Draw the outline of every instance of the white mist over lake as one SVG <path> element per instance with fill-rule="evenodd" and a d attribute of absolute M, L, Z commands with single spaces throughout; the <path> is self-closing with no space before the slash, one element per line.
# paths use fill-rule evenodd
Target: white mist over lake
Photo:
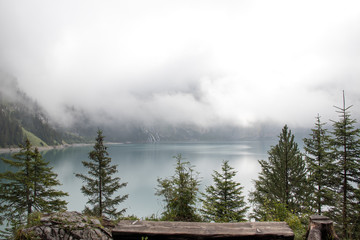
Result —
<path fill-rule="evenodd" d="M 124 1 L 78 0 L 74 1 L 22 0 L 1 0 L 0 5 L 0 67 L 18 79 L 19 87 L 44 107 L 53 119 L 62 124 L 71 125 L 76 119 L 76 115 L 69 114 L 68 109 L 74 106 L 77 112 L 84 111 L 99 123 L 107 123 L 113 119 L 118 126 L 120 122 L 139 122 L 152 125 L 162 121 L 168 124 L 193 124 L 202 127 L 233 124 L 243 126 L 250 126 L 259 122 L 277 122 L 294 126 L 308 127 L 313 125 L 314 117 L 319 113 L 327 120 L 333 113 L 333 105 L 341 104 L 342 90 L 346 92 L 348 103 L 359 106 L 360 50 L 360 1 L 330 1 L 326 0 L 310 1 L 265 0 L 253 1 L 222 1 L 206 0 L 192 1 L 140 0 Z"/>
<path fill-rule="evenodd" d="M 135 215 L 143 218 L 154 214 L 159 217 L 162 211 L 163 203 L 161 198 L 155 195 L 158 177 L 163 178 L 173 175 L 176 161 L 173 156 L 180 154 L 194 165 L 195 171 L 199 172 L 199 176 L 201 180 L 201 185 L 200 190 L 203 191 L 206 186 L 212 184 L 212 175 L 214 170 L 221 171 L 221 165 L 223 160 L 229 160 L 230 165 L 238 172 L 235 178 L 244 188 L 243 194 L 247 197 L 250 190 L 253 190 L 253 180 L 257 178 L 260 167 L 258 163 L 258 159 L 267 159 L 267 151 L 277 142 L 271 141 L 243 141 L 239 142 L 213 143 L 215 142 L 200 143 L 168 143 L 146 144 L 111 144 L 107 145 L 109 154 L 112 159 L 112 164 L 118 164 L 118 172 L 116 176 L 120 177 L 122 182 L 128 182 L 127 187 L 123 188 L 119 191 L 119 195 L 129 194 L 129 198 L 118 207 L 121 208 L 127 208 L 126 215 Z M 85 173 L 89 170 L 83 167 L 81 161 L 88 161 L 88 153 L 92 150 L 92 146 L 86 146 L 84 147 L 71 147 L 64 149 L 47 151 L 42 153 L 45 160 L 50 162 L 54 172 L 58 174 L 58 178 L 62 185 L 60 189 L 69 193 L 69 197 L 65 198 L 68 202 L 68 210 L 75 211 L 82 211 L 86 203 L 87 199 L 81 192 L 82 181 L 75 177 L 74 173 Z M 6 166 L 0 162 L 0 171 L 6 171 Z M 10 154 L 2 154 L 0 156 L 8 158 Z"/>

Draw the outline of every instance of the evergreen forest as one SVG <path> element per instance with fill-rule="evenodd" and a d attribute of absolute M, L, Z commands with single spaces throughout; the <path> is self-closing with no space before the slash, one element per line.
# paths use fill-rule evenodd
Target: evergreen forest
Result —
<path fill-rule="evenodd" d="M 32 144 L 38 147 L 61 145 L 67 143 L 84 142 L 84 139 L 78 135 L 65 130 L 59 126 L 50 121 L 47 113 L 36 101 L 31 98 L 23 91 L 19 87 L 15 78 L 7 75 L 5 77 L 0 71 L 0 148 L 15 147 L 23 143 L 26 138 L 30 140 Z"/>
<path fill-rule="evenodd" d="M 204 192 L 199 192 L 201 180 L 195 166 L 181 154 L 174 156 L 175 166 L 173 175 L 158 179 L 154 194 L 162 198 L 165 206 L 160 216 L 153 215 L 145 220 L 227 222 L 238 222 L 253 219 L 257 221 L 286 221 L 295 233 L 295 239 L 304 239 L 309 221 L 309 216 L 315 214 L 329 216 L 335 223 L 335 229 L 341 239 L 360 239 L 360 130 L 355 119 L 351 115 L 352 106 L 347 106 L 344 94 L 342 105 L 334 107 L 339 118 L 331 120 L 330 125 L 322 121 L 321 115 L 317 115 L 309 136 L 303 139 L 304 149 L 300 149 L 289 126 L 285 124 L 278 136 L 278 143 L 268 149 L 268 158 L 258 160 L 261 169 L 257 178 L 253 179 L 254 189 L 250 194 L 247 203 L 241 183 L 234 181 L 237 172 L 229 161 L 224 160 L 219 168 L 213 171 L 213 184 L 206 187 Z M 31 224 L 34 213 L 57 211 L 66 209 L 66 203 L 62 198 L 68 194 L 55 189 L 60 183 L 56 178 L 57 176 L 36 147 L 32 146 L 30 141 L 26 138 L 20 146 L 20 152 L 13 154 L 12 159 L 1 159 L 4 163 L 12 166 L 12 170 L 0 174 L 0 222 L 7 225 L 6 231 L 2 231 L 2 236 L 10 238 L 17 234 L 17 230 Z M 89 199 L 82 213 L 101 218 L 105 217 L 114 220 L 138 217 L 134 216 L 126 217 L 126 209 L 119 206 L 127 199 L 128 195 L 119 195 L 118 190 L 127 186 L 117 175 L 117 165 L 113 164 L 104 142 L 103 132 L 99 128 L 93 149 L 88 155 L 89 161 L 83 161 L 83 167 L 88 169 L 87 174 L 75 173 L 77 177 L 83 180 L 81 191 Z M 40 128 L 47 125 L 36 125 L 36 120 L 29 123 L 16 124 L 17 121 L 9 121 L 10 118 L 22 119 L 15 111 L 0 111 L 0 120 L 6 127 L 6 134 L 13 137 L 8 137 L 14 145 L 23 138 L 22 126 Z M 55 141 L 58 135 L 54 131 L 48 141 Z"/>

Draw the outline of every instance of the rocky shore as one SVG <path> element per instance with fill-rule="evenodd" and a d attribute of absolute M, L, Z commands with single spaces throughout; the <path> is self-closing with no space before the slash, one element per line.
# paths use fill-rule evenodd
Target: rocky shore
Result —
<path fill-rule="evenodd" d="M 110 220 L 104 219 L 100 220 L 94 217 L 87 216 L 76 212 L 58 212 L 60 213 L 48 214 L 43 214 L 37 222 L 33 223 L 34 226 L 29 228 L 23 229 L 19 232 L 20 239 L 34 239 L 57 240 L 72 240 L 77 239 L 100 240 L 108 240 L 112 239 L 111 231 L 115 226 Z"/>
<path fill-rule="evenodd" d="M 84 143 L 78 143 L 74 144 L 66 144 L 50 146 L 36 147 L 40 150 L 38 151 L 44 151 L 56 149 L 62 149 L 70 147 L 77 147 L 93 145 L 94 144 Z M 15 153 L 20 151 L 22 149 L 18 147 L 15 147 L 17 148 L 11 147 L 9 148 L 0 148 L 0 154 L 3 153 Z"/>

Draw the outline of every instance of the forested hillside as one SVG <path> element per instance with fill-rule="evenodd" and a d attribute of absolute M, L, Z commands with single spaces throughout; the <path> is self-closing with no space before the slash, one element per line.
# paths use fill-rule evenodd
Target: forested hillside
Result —
<path fill-rule="evenodd" d="M 175 124 L 164 121 L 160 119 L 155 123 L 149 124 L 144 119 L 140 119 L 132 121 L 122 119 L 120 114 L 118 120 L 103 112 L 98 112 L 97 114 L 91 113 L 79 107 L 73 105 L 64 107 L 64 116 L 71 120 L 71 125 L 67 127 L 68 131 L 75 133 L 88 139 L 94 139 L 94 133 L 98 128 L 103 129 L 108 141 L 113 142 L 168 142 L 181 141 L 185 142 L 198 141 L 232 141 L 249 140 L 272 139 L 281 128 L 280 124 L 273 122 L 257 122 L 250 126 L 243 126 L 236 124 L 229 123 L 200 126 L 196 124 L 186 123 L 179 123 Z M 295 131 L 300 139 L 308 135 L 308 129 L 304 128 L 297 128 Z M 124 109 L 127 111 L 132 109 Z"/>
<path fill-rule="evenodd" d="M 51 121 L 49 116 L 43 108 L 34 100 L 27 95 L 25 90 L 21 89 L 18 85 L 16 80 L 13 76 L 5 74 L 0 69 L 0 147 L 5 147 L 16 146 L 24 141 L 24 137 L 28 137 L 34 146 L 43 146 L 77 142 L 85 142 L 94 138 L 94 133 L 98 128 L 103 129 L 108 141 L 113 142 L 156 142 L 179 141 L 231 141 L 261 139 L 268 139 L 275 135 L 281 126 L 271 122 L 259 122 L 255 123 L 251 126 L 242 126 L 235 124 L 223 124 L 204 126 L 200 126 L 196 124 L 184 123 L 173 124 L 160 119 L 155 123 L 149 124 L 143 119 L 139 119 L 135 121 L 123 120 L 120 115 L 118 119 L 116 119 L 104 112 L 91 112 L 75 105 L 64 105 L 60 111 L 63 111 L 63 117 L 69 123 Z M 306 132 L 302 129 L 296 129 L 301 133 Z M 297 134 L 300 136 L 306 134 Z"/>
<path fill-rule="evenodd" d="M 27 137 L 32 141 L 34 145 L 44 146 L 51 145 L 57 145 L 65 143 L 80 141 L 80 137 L 62 131 L 51 126 L 46 113 L 37 102 L 27 96 L 18 86 L 15 78 L 0 72 L 0 147 L 7 147 L 16 146 L 23 142 L 24 138 Z"/>
<path fill-rule="evenodd" d="M 23 131 L 19 123 L 18 122 L 13 120 L 10 113 L 7 109 L 5 105 L 0 105 L 0 147 L 5 147 L 9 145 L 10 146 L 20 143 L 23 138 Z"/>

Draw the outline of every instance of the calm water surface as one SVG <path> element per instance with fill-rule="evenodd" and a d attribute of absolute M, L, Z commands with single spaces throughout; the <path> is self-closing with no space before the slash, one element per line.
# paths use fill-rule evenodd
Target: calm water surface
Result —
<path fill-rule="evenodd" d="M 235 179 L 244 186 L 244 193 L 247 197 L 249 191 L 253 189 L 252 180 L 257 178 L 260 167 L 257 160 L 267 158 L 267 152 L 272 145 L 277 143 L 273 141 L 241 141 L 243 142 L 213 143 L 168 143 L 146 144 L 107 144 L 109 153 L 113 163 L 118 165 L 118 175 L 122 182 L 128 182 L 127 187 L 123 188 L 119 191 L 119 195 L 129 194 L 129 198 L 119 206 L 127 209 L 126 215 L 135 215 L 139 217 L 145 217 L 155 213 L 158 217 L 161 214 L 163 203 L 161 198 L 154 195 L 158 178 L 164 178 L 173 175 L 176 161 L 172 157 L 180 153 L 194 166 L 201 179 L 201 190 L 212 183 L 212 176 L 213 170 L 220 171 L 223 160 L 229 160 L 230 164 L 238 173 Z M 82 211 L 87 200 L 80 190 L 82 185 L 82 181 L 74 176 L 74 173 L 85 173 L 88 171 L 82 165 L 81 161 L 88 161 L 88 152 L 92 150 L 92 146 L 84 147 L 71 147 L 59 150 L 54 149 L 42 153 L 45 160 L 50 162 L 54 172 L 58 174 L 58 178 L 62 185 L 60 189 L 69 193 L 69 197 L 65 198 L 68 202 L 68 210 L 75 211 Z M 0 171 L 5 171 L 7 167 L 0 160 Z M 0 154 L 0 157 L 4 157 L 9 158 L 10 154 Z"/>

